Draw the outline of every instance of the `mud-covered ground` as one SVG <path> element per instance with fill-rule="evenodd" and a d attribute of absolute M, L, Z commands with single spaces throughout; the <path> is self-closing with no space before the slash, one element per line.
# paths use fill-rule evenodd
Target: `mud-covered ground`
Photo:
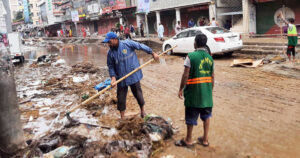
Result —
<path fill-rule="evenodd" d="M 177 94 L 183 69 L 183 56 L 178 55 L 161 57 L 160 63 L 153 63 L 143 69 L 144 78 L 141 82 L 146 103 L 145 108 L 147 113 L 161 116 L 173 122 L 173 127 L 179 131 L 174 135 L 173 139 L 165 141 L 164 145 L 155 151 L 154 157 L 172 155 L 177 158 L 210 157 L 299 157 L 300 153 L 300 96 L 300 78 L 299 60 L 294 65 L 290 63 L 270 64 L 255 68 L 229 67 L 233 59 L 248 58 L 260 59 L 266 57 L 240 54 L 234 54 L 234 57 L 215 56 L 215 71 L 214 106 L 209 135 L 210 147 L 203 147 L 196 142 L 197 138 L 202 135 L 202 124 L 199 119 L 199 125 L 194 128 L 193 135 L 195 146 L 190 149 L 175 146 L 174 141 L 185 137 L 186 128 L 184 118 L 184 109 L 183 100 L 178 99 Z M 19 99 L 22 103 L 20 107 L 22 114 L 21 118 L 24 125 L 24 132 L 27 139 L 38 138 L 46 132 L 52 131 L 56 128 L 61 128 L 65 121 L 64 113 L 75 104 L 79 104 L 86 95 L 90 96 L 94 94 L 93 86 L 107 78 L 107 69 L 99 66 L 105 65 L 103 61 L 105 53 L 96 54 L 98 49 L 93 47 L 91 57 L 89 48 L 83 49 L 77 49 L 60 47 L 58 52 L 61 57 L 66 60 L 66 64 L 50 65 L 45 69 L 40 66 L 20 66 L 16 68 L 16 80 Z M 103 126 L 114 127 L 118 124 L 119 118 L 115 102 L 115 88 L 109 93 L 99 98 L 82 110 L 76 110 L 72 116 L 76 119 L 93 125 L 98 124 Z M 82 131 L 73 130 L 75 134 L 86 133 L 88 141 L 110 140 L 112 131 L 97 127 Z M 83 61 L 79 53 L 84 54 L 84 62 L 92 61 L 98 68 L 91 74 L 81 69 L 77 72 L 69 66 Z M 126 114 L 131 116 L 139 113 L 138 106 L 130 90 L 127 102 L 128 106 Z M 140 62 L 145 63 L 152 56 L 145 54 L 139 54 Z M 76 62 L 68 61 L 68 56 L 75 56 Z M 85 80 L 88 73 L 88 80 L 81 82 L 74 82 L 74 79 Z M 101 64 L 97 65 L 96 56 Z M 109 97 L 108 101 L 105 97 Z"/>
<path fill-rule="evenodd" d="M 249 55 L 237 54 L 232 57 L 215 57 L 215 87 L 213 91 L 214 99 L 213 118 L 212 116 L 209 137 L 210 147 L 204 147 L 197 145 L 191 149 L 182 148 L 174 146 L 174 141 L 169 141 L 167 149 L 160 155 L 166 155 L 170 154 L 179 157 L 191 158 L 194 157 L 226 157 L 230 158 L 235 157 L 300 157 L 300 152 L 299 148 L 300 144 L 300 86 L 300 80 L 294 77 L 282 75 L 266 71 L 264 67 L 253 68 L 231 67 L 229 66 L 234 58 L 262 58 L 263 56 L 255 56 Z M 173 138 L 177 140 L 185 137 L 186 128 L 184 118 L 184 111 L 183 100 L 178 99 L 177 94 L 183 69 L 183 61 L 182 57 L 168 57 L 165 65 L 154 64 L 144 69 L 144 78 L 142 82 L 146 103 L 147 112 L 154 113 L 171 118 L 181 131 Z M 193 138 L 196 141 L 203 133 L 202 124 L 199 119 L 199 125 L 193 129 Z M 284 63 L 281 65 L 286 65 L 296 68 L 292 72 L 300 76 L 299 64 Z M 286 73 L 291 69 L 285 69 Z"/>

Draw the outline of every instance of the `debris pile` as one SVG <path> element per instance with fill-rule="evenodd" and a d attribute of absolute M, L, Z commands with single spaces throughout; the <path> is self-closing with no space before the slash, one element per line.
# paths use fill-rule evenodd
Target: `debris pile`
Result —
<path fill-rule="evenodd" d="M 72 112 L 70 117 L 77 121 L 72 124 L 65 116 L 66 112 L 97 93 L 95 86 L 104 81 L 108 76 L 107 68 L 98 68 L 89 63 L 83 63 L 77 64 L 72 67 L 68 66 L 57 57 L 51 58 L 47 56 L 34 66 L 25 66 L 16 70 L 16 75 L 17 89 L 20 105 L 21 119 L 25 136 L 28 146 L 23 150 L 16 153 L 15 157 L 56 157 L 139 157 L 144 158 L 148 157 L 155 151 L 164 146 L 163 140 L 171 137 L 173 133 L 170 124 L 162 118 L 154 116 L 148 116 L 144 119 L 137 117 L 130 118 L 124 121 L 119 121 L 117 108 L 115 107 L 117 102 L 116 95 L 116 90 L 112 89 L 107 91 L 87 104 L 83 107 Z M 129 93 L 127 106 L 130 110 L 134 109 L 136 102 L 133 95 Z M 41 67 L 41 63 L 49 63 Z"/>
<path fill-rule="evenodd" d="M 91 73 L 93 74 L 101 70 L 99 68 L 95 68 L 93 64 L 89 63 L 78 63 L 80 64 L 73 65 L 72 68 L 71 73 Z"/>

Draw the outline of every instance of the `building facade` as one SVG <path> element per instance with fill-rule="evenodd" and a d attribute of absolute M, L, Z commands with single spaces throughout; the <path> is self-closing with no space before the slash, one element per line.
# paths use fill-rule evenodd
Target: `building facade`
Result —
<path fill-rule="evenodd" d="M 10 9 L 9 1 L 5 0 L 0 0 L 0 33 L 8 33 L 12 32 L 11 18 L 11 14 Z"/>

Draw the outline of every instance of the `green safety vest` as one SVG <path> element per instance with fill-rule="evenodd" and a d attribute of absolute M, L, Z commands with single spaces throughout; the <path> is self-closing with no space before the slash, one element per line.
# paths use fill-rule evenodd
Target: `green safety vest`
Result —
<path fill-rule="evenodd" d="M 214 64 L 213 58 L 205 51 L 203 50 L 199 50 L 188 54 L 188 56 L 190 60 L 191 65 L 190 69 L 189 78 L 187 82 L 187 84 L 184 89 L 184 105 L 187 107 L 204 108 L 213 106 L 212 91 L 212 76 Z"/>
<path fill-rule="evenodd" d="M 298 43 L 297 29 L 295 25 L 293 23 L 292 25 L 292 29 L 289 29 L 288 27 L 288 45 L 291 46 L 296 46 Z"/>

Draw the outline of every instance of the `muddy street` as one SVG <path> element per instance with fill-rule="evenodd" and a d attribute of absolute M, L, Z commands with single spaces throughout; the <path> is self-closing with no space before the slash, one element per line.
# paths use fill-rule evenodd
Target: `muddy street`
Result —
<path fill-rule="evenodd" d="M 193 132 L 194 147 L 190 149 L 174 146 L 174 141 L 185 137 L 186 128 L 184 118 L 184 109 L 183 100 L 179 99 L 177 95 L 183 68 L 184 55 L 178 55 L 164 56 L 157 62 L 143 68 L 144 77 L 141 82 L 146 103 L 145 108 L 147 114 L 154 114 L 162 117 L 172 124 L 175 132 L 173 137 L 156 146 L 145 145 L 147 152 L 152 151 L 151 157 L 161 157 L 171 155 L 179 158 L 214 157 L 300 157 L 300 117 L 299 78 L 293 76 L 278 74 L 265 70 L 265 66 L 254 68 L 230 67 L 232 59 L 247 58 L 259 58 L 263 56 L 255 56 L 236 53 L 233 57 L 215 56 L 215 87 L 213 91 L 214 102 L 213 115 L 211 122 L 209 137 L 210 147 L 204 147 L 196 143 L 197 138 L 202 135 L 202 124 L 199 118 L 198 123 Z M 94 150 L 96 157 L 96 148 L 103 148 L 103 144 L 110 145 L 112 140 L 117 141 L 128 138 L 128 130 L 132 130 L 126 126 L 139 128 L 135 123 L 140 121 L 132 121 L 133 125 L 127 124 L 119 128 L 119 114 L 116 108 L 116 88 L 112 89 L 86 106 L 76 110 L 72 116 L 84 124 L 76 127 L 64 128 L 66 120 L 63 113 L 96 93 L 94 86 L 109 77 L 106 66 L 106 56 L 107 48 L 102 45 L 67 45 L 63 45 L 47 46 L 27 53 L 30 62 L 16 68 L 16 81 L 24 132 L 27 140 L 38 139 L 56 130 L 67 132 L 73 137 L 77 135 L 85 135 L 84 141 L 90 143 L 101 142 L 76 151 L 84 155 L 88 151 Z M 127 100 L 127 109 L 126 113 L 129 117 L 138 115 L 140 109 L 133 95 L 130 91 Z M 31 59 L 47 54 L 52 54 L 58 57 L 50 64 L 32 64 Z M 145 53 L 137 52 L 141 64 L 152 58 Z M 130 140 L 141 139 L 140 135 L 134 134 L 130 136 Z M 298 73 L 299 62 L 292 73 Z M 94 127 L 94 124 L 110 128 L 104 129 L 100 127 Z M 156 52 L 160 51 L 160 47 L 153 47 Z"/>
<path fill-rule="evenodd" d="M 221 57 L 215 58 L 215 68 L 216 84 L 213 92 L 214 98 L 214 105 L 209 138 L 211 146 L 207 148 L 198 145 L 193 149 L 187 149 L 175 147 L 174 142 L 170 142 L 168 147 L 162 155 L 171 154 L 181 157 L 275 157 L 296 157 L 300 155 L 299 149 L 300 131 L 300 99 L 298 95 L 300 91 L 299 84 L 299 79 L 292 78 L 262 71 L 262 68 L 241 68 L 229 66 L 233 58 L 239 58 L 242 56 L 236 55 L 232 58 Z M 186 130 L 184 118 L 184 110 L 183 101 L 177 97 L 180 81 L 183 70 L 183 58 L 166 57 L 171 58 L 166 65 L 152 65 L 144 69 L 145 78 L 142 82 L 145 87 L 144 92 L 147 97 L 147 111 L 153 113 L 171 118 L 181 131 L 173 138 L 177 140 L 183 138 Z M 199 125 L 193 130 L 193 139 L 196 141 L 199 136 L 203 135 L 202 124 L 199 119 Z"/>

